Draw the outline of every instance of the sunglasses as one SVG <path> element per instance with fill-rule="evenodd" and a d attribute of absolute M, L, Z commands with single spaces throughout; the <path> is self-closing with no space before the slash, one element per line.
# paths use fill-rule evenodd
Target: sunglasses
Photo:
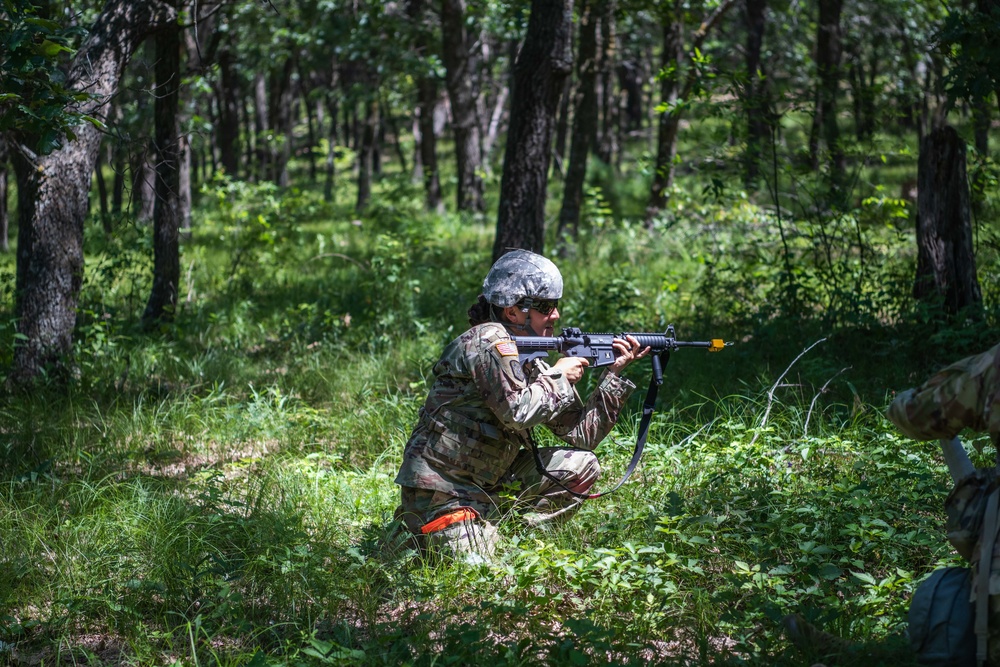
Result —
<path fill-rule="evenodd" d="M 558 307 L 558 299 L 527 299 L 525 302 L 529 307 L 534 309 L 543 315 L 548 315 Z"/>

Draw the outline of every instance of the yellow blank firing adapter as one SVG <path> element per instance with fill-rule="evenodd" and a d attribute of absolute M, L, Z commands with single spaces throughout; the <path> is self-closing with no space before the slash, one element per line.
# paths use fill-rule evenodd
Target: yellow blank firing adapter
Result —
<path fill-rule="evenodd" d="M 721 351 L 727 346 L 723 339 L 711 339 L 711 344 L 708 349 L 709 352 L 716 352 Z"/>

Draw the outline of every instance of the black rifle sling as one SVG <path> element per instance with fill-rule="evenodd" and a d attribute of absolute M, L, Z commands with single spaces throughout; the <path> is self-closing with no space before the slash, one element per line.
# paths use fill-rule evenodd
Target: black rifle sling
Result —
<path fill-rule="evenodd" d="M 659 387 L 662 382 L 662 374 L 656 372 L 656 364 L 654 369 L 643 405 L 643 410 L 634 451 L 631 459 L 623 476 L 613 488 L 606 492 L 588 494 L 578 492 L 568 488 L 545 468 L 540 456 L 537 445 L 533 437 L 530 438 L 531 446 L 536 467 L 539 473 L 573 496 L 585 499 L 594 499 L 611 494 L 619 489 L 629 478 L 635 470 L 642 455 L 645 445 Z"/>

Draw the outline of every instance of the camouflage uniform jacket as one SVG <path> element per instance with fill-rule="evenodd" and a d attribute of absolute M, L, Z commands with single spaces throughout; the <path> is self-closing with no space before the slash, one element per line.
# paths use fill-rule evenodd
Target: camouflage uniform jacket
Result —
<path fill-rule="evenodd" d="M 996 445 L 1000 436 L 1000 350 L 1000 344 L 986 352 L 963 359 L 941 370 L 917 388 L 898 394 L 888 410 L 888 417 L 906 436 L 919 440 L 950 439 L 966 427 L 976 431 L 988 431 Z"/>
<path fill-rule="evenodd" d="M 572 447 L 593 450 L 611 430 L 626 399 L 635 387 L 630 381 L 608 373 L 585 405 L 562 372 L 540 361 L 528 365 L 527 377 L 520 363 L 516 347 L 503 324 L 486 323 L 475 326 L 450 343 L 433 369 L 435 379 L 404 452 L 402 465 L 395 482 L 402 486 L 440 491 L 463 498 L 478 499 L 498 483 L 522 447 L 530 447 L 532 427 L 543 424 Z"/>

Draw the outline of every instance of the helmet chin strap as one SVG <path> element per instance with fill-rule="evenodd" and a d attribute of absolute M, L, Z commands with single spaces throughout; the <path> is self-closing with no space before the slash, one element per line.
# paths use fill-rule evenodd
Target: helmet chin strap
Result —
<path fill-rule="evenodd" d="M 530 318 L 529 311 L 532 305 L 532 300 L 529 298 L 525 300 L 525 305 L 519 309 L 525 314 L 525 323 L 519 324 L 508 321 L 502 315 L 498 317 L 494 308 L 491 303 L 490 311 L 493 320 L 504 325 L 504 326 L 516 331 L 520 335 L 541 336 L 530 326 Z"/>
<path fill-rule="evenodd" d="M 507 323 L 506 325 L 512 329 L 525 332 L 528 336 L 541 336 L 533 330 L 529 323 L 530 320 L 526 319 L 524 324 L 520 325 L 513 323 Z"/>
<path fill-rule="evenodd" d="M 520 331 L 525 331 L 528 335 L 535 336 L 541 335 L 534 331 L 530 324 L 530 316 L 529 312 L 534 303 L 531 297 L 526 297 L 523 301 L 523 305 L 520 309 L 525 317 L 525 321 L 522 325 L 511 324 L 511 327 Z"/>

